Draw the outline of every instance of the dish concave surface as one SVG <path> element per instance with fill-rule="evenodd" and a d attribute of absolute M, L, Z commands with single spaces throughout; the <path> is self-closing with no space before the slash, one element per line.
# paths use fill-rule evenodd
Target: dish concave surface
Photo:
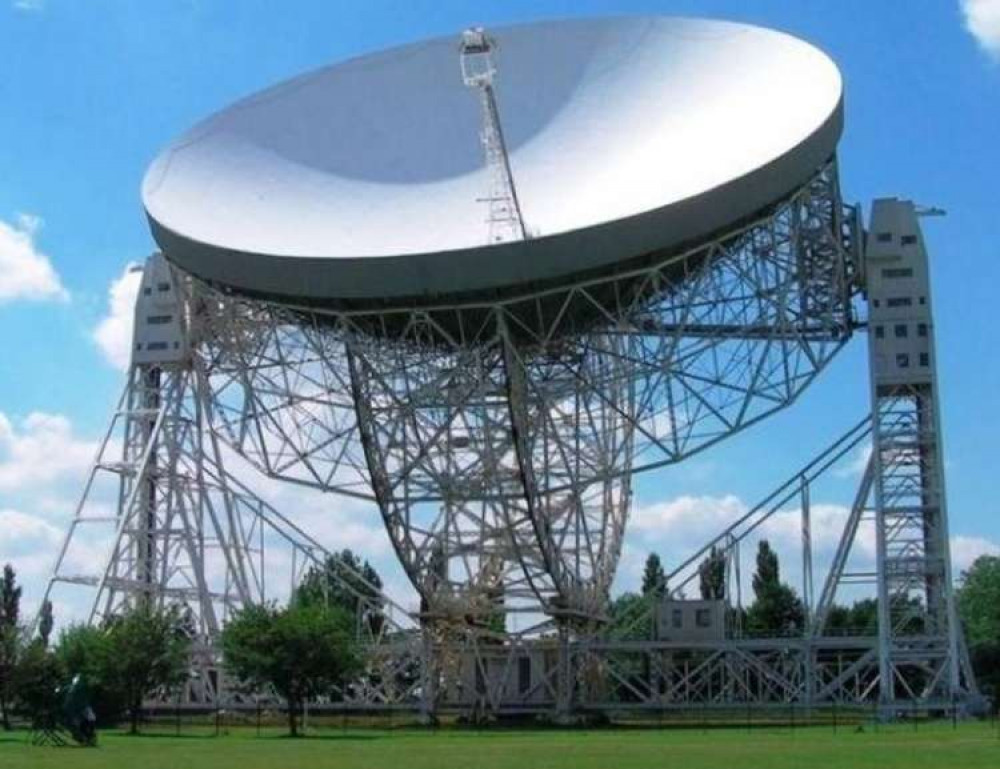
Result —
<path fill-rule="evenodd" d="M 497 44 L 496 97 L 528 240 L 488 244 L 487 203 L 490 186 L 481 140 L 482 122 L 478 95 L 461 81 L 458 33 L 349 60 L 279 84 L 213 115 L 164 150 L 147 171 L 141 192 L 154 235 L 167 257 L 182 269 L 228 290 L 302 305 L 357 308 L 465 301 L 518 294 L 620 269 L 642 259 L 689 247 L 752 216 L 792 193 L 834 154 L 842 127 L 842 82 L 835 64 L 817 48 L 781 32 L 735 23 L 684 18 L 658 17 L 556 21 L 489 29 Z"/>

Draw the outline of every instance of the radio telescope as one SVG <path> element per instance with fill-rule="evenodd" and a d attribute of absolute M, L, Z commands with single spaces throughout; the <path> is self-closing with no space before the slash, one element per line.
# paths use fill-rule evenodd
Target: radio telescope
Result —
<path fill-rule="evenodd" d="M 593 638 L 603 625 L 628 518 L 633 473 L 681 461 L 791 404 L 847 341 L 857 324 L 851 301 L 864 284 L 860 218 L 841 201 L 835 153 L 845 115 L 839 70 L 823 52 L 787 34 L 741 24 L 680 18 L 617 18 L 548 22 L 465 32 L 354 59 L 284 82 L 216 113 L 166 148 L 149 168 L 141 190 L 151 230 L 163 254 L 151 258 L 138 308 L 131 391 L 155 414 L 186 398 L 216 452 L 234 451 L 272 478 L 373 501 L 422 606 L 416 616 L 425 646 L 421 697 L 429 708 L 455 694 L 446 672 L 465 658 L 559 639 L 556 707 L 567 710 L 588 665 L 574 663 L 570 647 Z M 148 499 L 137 545 L 122 525 L 116 563 L 132 576 L 99 581 L 101 595 L 138 589 L 153 590 L 156 528 Z M 942 603 L 933 664 L 945 672 L 935 695 L 959 690 L 951 597 Z M 936 570 L 898 589 L 911 592 L 945 582 L 947 547 L 922 560 Z M 149 461 L 151 425 L 135 450 L 139 464 Z M 151 306 L 161 291 L 172 298 L 159 311 Z"/>

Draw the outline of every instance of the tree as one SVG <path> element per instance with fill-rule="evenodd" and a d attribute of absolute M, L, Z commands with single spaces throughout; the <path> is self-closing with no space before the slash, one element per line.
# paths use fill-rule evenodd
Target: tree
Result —
<path fill-rule="evenodd" d="M 99 724 L 112 725 L 124 711 L 126 706 L 123 693 L 116 689 L 115 677 L 112 670 L 114 658 L 110 649 L 107 628 L 76 624 L 62 630 L 55 645 L 54 652 L 65 669 L 67 680 L 72 680 L 78 677 L 83 681 L 90 695 L 90 700 Z"/>
<path fill-rule="evenodd" d="M 835 605 L 831 606 L 827 615 L 824 632 L 832 635 L 855 636 L 873 636 L 877 634 L 877 602 L 873 597 L 859 600 L 850 606 Z"/>
<path fill-rule="evenodd" d="M 704 600 L 721 600 L 725 598 L 726 558 L 724 551 L 720 548 L 713 546 L 708 554 L 700 564 L 698 568 L 700 596 Z"/>
<path fill-rule="evenodd" d="M 246 607 L 227 623 L 222 633 L 222 646 L 226 668 L 243 682 L 257 688 L 271 686 L 288 704 L 289 731 L 292 737 L 298 736 L 298 717 L 306 701 L 330 692 L 333 687 L 346 681 L 360 666 L 351 632 L 351 619 L 341 607 L 312 603 L 293 602 L 286 608 L 280 609 L 272 605 L 254 605 Z"/>
<path fill-rule="evenodd" d="M 19 621 L 20 601 L 22 590 L 16 583 L 16 573 L 9 563 L 4 566 L 2 579 L 0 579 L 0 715 L 5 732 L 10 730 L 9 710 L 15 687 L 14 679 L 22 644 L 22 633 Z"/>
<path fill-rule="evenodd" d="M 752 582 L 755 600 L 747 612 L 747 629 L 750 634 L 755 635 L 781 636 L 794 634 L 802 630 L 804 623 L 804 609 L 793 589 L 780 581 L 780 569 L 777 555 L 766 540 L 760 540 L 756 560 L 756 570 Z"/>
<path fill-rule="evenodd" d="M 383 603 L 380 594 L 383 583 L 378 573 L 367 560 L 363 561 L 348 548 L 338 553 L 330 555 L 322 566 L 314 566 L 309 569 L 296 591 L 295 602 L 305 604 L 319 604 L 329 607 L 340 607 L 351 617 L 361 619 L 369 628 L 373 635 L 379 635 L 384 624 Z"/>
<path fill-rule="evenodd" d="M 30 720 L 34 730 L 52 730 L 60 724 L 63 714 L 63 688 L 67 680 L 65 669 L 59 657 L 49 650 L 39 639 L 27 645 L 18 664 L 14 677 L 17 693 L 17 698 L 22 710 Z"/>
<path fill-rule="evenodd" d="M 650 553 L 646 560 L 642 580 L 641 591 L 644 596 L 652 595 L 657 596 L 663 596 L 667 591 L 666 576 L 659 556 L 655 553 Z"/>
<path fill-rule="evenodd" d="M 957 606 L 965 631 L 973 667 L 979 684 L 985 693 L 996 698 L 1000 695 L 1000 556 L 979 556 L 962 576 L 960 588 L 957 592 Z"/>
<path fill-rule="evenodd" d="M 756 570 L 752 580 L 752 586 L 755 596 L 758 600 L 769 591 L 780 584 L 780 568 L 777 554 L 771 547 L 767 540 L 761 540 L 758 544 L 758 551 L 756 557 Z"/>
<path fill-rule="evenodd" d="M 111 621 L 106 632 L 106 641 L 100 650 L 100 673 L 103 683 L 121 697 L 129 716 L 131 733 L 137 733 L 143 700 L 160 689 L 168 689 L 182 682 L 187 674 L 190 639 L 178 629 L 179 615 L 175 608 L 159 608 L 146 601 L 141 601 L 134 607 Z"/>
<path fill-rule="evenodd" d="M 990 643 L 1000 643 L 1000 557 L 984 555 L 976 559 L 967 571 L 962 574 L 960 587 L 957 593 L 958 610 L 965 627 L 966 639 L 970 646 L 975 646 Z"/>
<path fill-rule="evenodd" d="M 39 639 L 44 647 L 48 647 L 52 630 L 54 625 L 53 610 L 51 601 L 45 600 L 42 604 L 39 616 L 38 625 Z"/>
<path fill-rule="evenodd" d="M 653 615 L 647 603 L 639 594 L 627 592 L 620 595 L 612 601 L 609 610 L 609 634 L 614 638 L 620 640 L 649 640 L 652 636 L 652 625 Z"/>

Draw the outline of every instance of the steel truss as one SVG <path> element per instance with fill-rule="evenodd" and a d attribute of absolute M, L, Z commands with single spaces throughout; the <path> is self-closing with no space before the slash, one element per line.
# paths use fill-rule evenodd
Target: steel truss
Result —
<path fill-rule="evenodd" d="M 403 566 L 423 600 L 424 619 L 484 635 L 532 636 L 559 624 L 585 630 L 602 621 L 625 530 L 632 472 L 679 461 L 791 403 L 847 339 L 852 327 L 850 300 L 855 224 L 840 204 L 835 163 L 829 163 L 797 193 L 761 218 L 692 251 L 660 257 L 619 274 L 493 302 L 371 311 L 320 311 L 229 297 L 191 280 L 189 284 L 202 332 L 194 351 L 210 392 L 213 427 L 222 440 L 270 476 L 376 501 Z"/>
<path fill-rule="evenodd" d="M 325 566 L 330 553 L 290 520 L 262 500 L 225 467 L 225 449 L 206 425 L 204 387 L 185 343 L 148 342 L 139 320 L 154 312 L 164 313 L 164 305 L 139 297 L 135 348 L 150 347 L 156 360 L 132 361 L 127 383 L 89 473 L 85 488 L 57 557 L 44 600 L 65 585 L 84 586 L 92 595 L 89 623 L 102 624 L 139 602 L 180 608 L 181 629 L 192 638 L 191 675 L 181 698 L 190 705 L 231 701 L 235 691 L 224 695 L 218 644 L 222 624 L 239 608 L 284 596 L 299 583 L 308 566 Z M 406 612 L 348 567 L 340 564 L 342 584 L 358 598 L 357 640 L 373 649 L 370 668 L 341 696 L 375 703 L 403 700 L 414 683 L 405 684 L 406 647 L 414 645 L 412 620 Z M 169 294 L 176 292 L 176 282 L 162 257 L 154 256 L 147 262 L 142 285 Z M 160 320 L 172 317 L 168 338 L 183 339 L 187 334 L 179 300 L 165 303 L 176 314 L 151 316 Z M 85 557 L 98 544 L 108 548 L 104 558 Z M 280 570 L 288 581 L 275 590 L 274 579 Z M 385 620 L 374 625 L 366 619 L 376 613 Z M 106 492 L 117 494 L 110 510 Z"/>
<path fill-rule="evenodd" d="M 496 73 L 493 57 L 496 47 L 496 41 L 481 28 L 472 28 L 464 31 L 462 37 L 460 64 L 464 84 L 478 92 L 482 118 L 482 140 L 487 172 L 490 178 L 490 188 L 484 202 L 488 204 L 488 243 L 524 240 L 527 236 L 517 195 L 505 142 L 493 83 Z"/>
<path fill-rule="evenodd" d="M 713 542 L 735 566 L 740 541 L 791 499 L 802 503 L 805 586 L 812 583 L 808 485 L 871 434 L 875 447 L 831 571 L 815 607 L 807 588 L 810 622 L 800 638 L 744 639 L 735 625 L 725 641 L 678 644 L 603 628 L 630 504 L 632 473 L 682 460 L 790 404 L 849 337 L 854 325 L 850 297 L 864 276 L 859 272 L 860 222 L 841 204 L 833 162 L 794 195 L 759 219 L 690 252 L 651 260 L 614 276 L 492 302 L 371 311 L 307 309 L 227 295 L 151 258 L 144 279 L 177 292 L 175 343 L 153 341 L 141 327 L 129 382 L 56 565 L 53 583 L 74 582 L 95 588 L 94 621 L 140 599 L 185 605 L 202 655 L 199 700 L 219 697 L 215 645 L 221 621 L 236 607 L 265 599 L 266 535 L 295 551 L 298 564 L 316 563 L 326 552 L 242 485 L 223 466 L 227 451 L 238 453 L 270 477 L 374 501 L 405 571 L 421 596 L 420 635 L 401 609 L 370 644 L 373 668 L 342 695 L 356 704 L 509 712 L 660 708 L 860 704 L 876 696 L 886 712 L 913 704 L 940 706 L 975 693 L 953 617 L 936 409 L 928 382 L 874 386 L 876 420 L 865 420 Z M 882 638 L 835 638 L 824 631 L 837 588 L 860 577 L 874 579 L 880 596 Z M 96 574 L 70 574 L 65 556 L 85 523 L 113 528 L 111 552 Z M 849 555 L 865 515 L 878 525 L 880 559 L 875 575 L 849 572 Z M 119 489 L 116 515 L 97 515 L 88 495 L 100 475 L 112 475 Z M 670 576 L 675 589 L 690 577 L 697 553 Z M 148 311 L 140 297 L 137 320 Z"/>
<path fill-rule="evenodd" d="M 737 623 L 729 623 L 726 641 L 681 645 L 629 640 L 642 627 L 639 637 L 654 637 L 656 602 L 651 600 L 615 631 L 609 644 L 580 648 L 579 654 L 598 654 L 608 667 L 619 684 L 619 700 L 609 699 L 600 707 L 730 707 L 734 705 L 824 707 L 840 704 L 871 705 L 885 718 L 913 709 L 970 712 L 983 707 L 955 610 L 950 558 L 927 256 L 918 220 L 919 210 L 909 201 L 879 200 L 874 205 L 863 270 L 859 275 L 870 303 L 869 336 L 872 413 L 762 501 L 666 576 L 672 591 L 679 592 L 697 576 L 696 566 L 714 547 L 726 555 L 726 603 L 740 605 L 739 544 L 777 512 L 796 501 L 800 505 L 803 559 L 802 583 L 808 623 L 798 639 L 746 639 Z M 810 529 L 810 487 L 820 475 L 871 440 L 872 450 L 817 604 L 813 605 Z M 846 586 L 868 584 L 872 589 L 879 608 L 877 637 L 831 637 L 828 622 L 838 591 Z M 854 552 L 867 524 L 876 544 L 876 564 L 857 566 Z"/>
<path fill-rule="evenodd" d="M 984 707 L 959 628 L 948 621 L 947 597 L 951 592 L 944 581 L 925 582 L 945 569 L 938 555 L 930 567 L 915 568 L 938 538 L 938 528 L 913 525 L 914 495 L 934 501 L 917 472 L 928 473 L 927 434 L 917 439 L 915 409 L 905 393 L 897 393 L 882 402 L 878 419 L 863 419 L 779 487 L 667 575 L 672 592 L 679 595 L 697 575 L 697 564 L 715 547 L 726 555 L 726 606 L 738 606 L 742 588 L 738 566 L 740 544 L 776 514 L 798 503 L 803 533 L 803 586 L 813 569 L 809 544 L 810 486 L 871 440 L 881 448 L 873 452 L 863 473 L 835 555 L 813 612 L 806 599 L 807 625 L 795 637 L 757 638 L 745 636 L 734 611 L 727 623 L 725 640 L 669 642 L 655 640 L 660 599 L 649 595 L 627 617 L 598 638 L 570 645 L 570 658 L 575 702 L 598 711 L 731 710 L 747 707 L 808 714 L 815 709 L 855 708 L 887 718 L 909 711 L 971 713 Z M 869 584 L 890 621 L 888 643 L 879 635 L 832 634 L 828 621 L 839 588 Z M 860 538 L 863 522 L 884 544 L 879 566 L 853 566 L 852 553 Z M 882 508 L 876 493 L 876 468 L 880 454 L 885 456 Z M 954 683 L 948 678 L 952 659 L 956 666 Z M 602 687 L 593 689 L 594 670 Z M 951 638 L 957 646 L 953 653 L 946 647 Z M 923 459 L 915 458 L 923 443 Z"/>
<path fill-rule="evenodd" d="M 879 567 L 879 661 L 882 703 L 888 710 L 912 700 L 960 701 L 977 694 L 975 681 L 968 661 L 954 603 L 939 440 L 937 402 L 930 384 L 876 388 L 875 412 L 876 450 L 871 458 Z"/>

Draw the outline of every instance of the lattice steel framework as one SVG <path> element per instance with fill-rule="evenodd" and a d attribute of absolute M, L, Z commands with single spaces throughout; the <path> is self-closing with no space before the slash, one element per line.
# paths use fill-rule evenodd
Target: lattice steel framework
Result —
<path fill-rule="evenodd" d="M 196 360 L 208 385 L 214 429 L 224 441 L 270 476 L 376 501 L 398 556 L 422 598 L 425 620 L 444 620 L 482 633 L 537 634 L 554 618 L 579 628 L 602 620 L 624 533 L 632 472 L 678 461 L 790 404 L 848 338 L 855 221 L 841 206 L 835 164 L 831 161 L 791 197 L 760 218 L 684 254 L 658 255 L 615 275 L 496 301 L 369 311 L 320 311 L 239 299 L 189 281 L 197 327 Z"/>
<path fill-rule="evenodd" d="M 375 501 L 400 559 L 421 597 L 422 642 L 406 612 L 397 606 L 376 637 L 359 621 L 359 637 L 371 650 L 368 672 L 340 694 L 348 703 L 501 712 L 759 707 L 805 709 L 878 704 L 885 715 L 916 707 L 971 708 L 978 695 L 954 614 L 934 370 L 930 312 L 926 282 L 909 286 L 910 304 L 873 275 L 906 275 L 869 240 L 867 274 L 857 274 L 858 223 L 851 213 L 842 217 L 832 163 L 800 192 L 759 220 L 698 249 L 607 278 L 490 304 L 359 312 L 318 312 L 227 296 L 151 257 L 144 272 L 144 297 L 159 291 L 176 298 L 138 300 L 135 356 L 126 387 L 56 565 L 52 584 L 83 584 L 94 590 L 93 622 L 141 599 L 183 605 L 196 644 L 189 700 L 206 703 L 219 698 L 217 639 L 221 621 L 236 607 L 266 599 L 267 548 L 289 548 L 301 566 L 322 561 L 324 549 L 233 477 L 222 460 L 232 448 L 272 477 Z M 694 643 L 656 640 L 653 603 L 608 635 L 600 630 L 627 520 L 632 473 L 687 457 L 792 402 L 849 335 L 851 286 L 863 282 L 873 307 L 923 308 L 871 316 L 873 418 L 864 420 L 671 574 L 671 587 L 682 587 L 700 556 L 716 545 L 733 568 L 741 541 L 791 500 L 802 504 L 804 573 L 812 574 L 808 518 L 810 483 L 870 437 L 875 446 L 815 611 L 800 638 L 745 639 L 734 626 L 725 640 Z M 874 583 L 879 597 L 879 637 L 832 637 L 824 630 L 838 587 L 858 580 Z M 109 531 L 110 555 L 89 572 L 73 571 L 67 556 L 81 531 L 100 525 Z M 865 519 L 876 526 L 878 562 L 875 572 L 852 573 L 847 562 Z M 105 515 L 91 493 L 101 476 L 113 478 L 119 492 L 115 515 Z M 913 349 L 883 343 L 891 321 L 894 339 L 915 339 Z M 893 230 L 898 240 L 916 226 L 912 217 Z M 392 601 L 378 593 L 371 608 L 382 612 Z M 900 323 L 912 325 L 912 336 L 894 330 Z M 892 229 L 875 216 L 872 229 Z"/>
<path fill-rule="evenodd" d="M 479 92 L 482 120 L 481 138 L 490 185 L 485 202 L 488 206 L 488 244 L 523 239 L 527 237 L 502 129 L 494 85 L 496 70 L 493 58 L 496 48 L 496 41 L 481 28 L 472 28 L 464 31 L 462 37 L 460 63 L 464 85 Z"/>
<path fill-rule="evenodd" d="M 326 567 L 330 553 L 307 533 L 260 498 L 225 467 L 226 450 L 207 426 L 204 384 L 191 361 L 185 304 L 177 294 L 177 278 L 160 255 L 154 255 L 146 263 L 136 313 L 133 355 L 126 386 L 92 466 L 83 493 L 57 557 L 43 601 L 67 584 L 85 589 L 91 600 L 89 622 L 100 625 L 140 602 L 180 608 L 180 629 L 192 638 L 191 674 L 182 699 L 189 704 L 211 704 L 226 700 L 218 642 L 223 623 L 236 609 L 287 596 L 310 566 Z M 414 623 L 408 613 L 342 562 L 328 564 L 341 571 L 332 576 L 357 598 L 357 639 L 372 649 L 371 666 L 342 696 L 376 703 L 402 700 L 419 679 L 411 672 L 405 674 Z M 92 555 L 98 545 L 106 549 L 103 558 Z M 274 587 L 279 571 L 287 581 Z M 383 619 L 376 624 L 366 620 L 376 614 Z"/>
<path fill-rule="evenodd" d="M 865 262 L 866 286 L 871 307 L 869 341 L 874 431 L 872 467 L 878 569 L 880 694 L 883 707 L 890 711 L 901 701 L 920 700 L 954 701 L 974 692 L 976 683 L 962 673 L 961 636 L 953 594 L 950 549 L 928 261 L 919 219 L 923 211 L 909 201 L 885 199 L 874 202 Z"/>

